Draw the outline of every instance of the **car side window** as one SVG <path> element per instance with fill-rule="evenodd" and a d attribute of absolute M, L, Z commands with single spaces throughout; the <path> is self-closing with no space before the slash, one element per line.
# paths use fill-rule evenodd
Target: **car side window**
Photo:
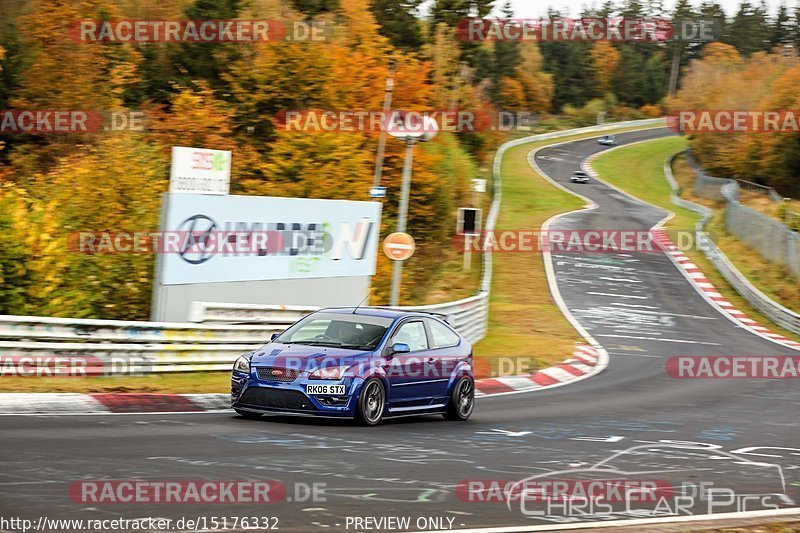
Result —
<path fill-rule="evenodd" d="M 448 327 L 445 325 L 435 320 L 428 320 L 428 324 L 430 328 L 432 338 L 431 340 L 433 348 L 443 348 L 455 346 L 459 344 L 460 340 L 459 336 Z"/>
<path fill-rule="evenodd" d="M 392 343 L 402 343 L 406 344 L 410 347 L 410 351 L 428 350 L 428 342 L 424 325 L 422 321 L 413 321 L 402 324 L 392 339 Z"/>

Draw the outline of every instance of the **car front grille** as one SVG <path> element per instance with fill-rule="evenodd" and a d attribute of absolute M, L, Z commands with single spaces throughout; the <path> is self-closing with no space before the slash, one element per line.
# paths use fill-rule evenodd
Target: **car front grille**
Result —
<path fill-rule="evenodd" d="M 259 380 L 283 382 L 292 382 L 299 376 L 299 370 L 291 369 L 268 367 L 257 367 L 256 369 Z"/>
<path fill-rule="evenodd" d="M 283 390 L 255 387 L 251 387 L 244 392 L 238 403 L 243 404 L 268 408 L 302 410 L 316 410 L 311 402 L 303 393 L 293 390 Z"/>

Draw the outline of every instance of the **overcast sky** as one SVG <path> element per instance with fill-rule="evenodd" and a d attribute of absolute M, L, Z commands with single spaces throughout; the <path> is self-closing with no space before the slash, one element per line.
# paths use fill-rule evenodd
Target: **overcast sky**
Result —
<path fill-rule="evenodd" d="M 551 1 L 543 0 L 511 0 L 516 17 L 527 18 L 539 17 L 546 14 L 548 7 L 552 6 L 566 16 L 579 16 L 585 6 L 592 7 L 599 7 L 605 2 L 601 0 L 555 0 Z M 732 16 L 737 11 L 740 0 L 716 0 L 726 12 L 728 16 Z M 766 0 L 771 14 L 775 12 L 781 3 L 785 3 L 790 9 L 797 6 L 797 0 L 786 0 L 782 2 L 778 0 Z M 671 10 L 675 4 L 675 0 L 664 0 L 665 9 Z M 499 0 L 494 4 L 501 7 L 506 0 Z M 695 0 L 692 5 L 697 6 L 702 2 Z M 757 4 L 761 0 L 750 0 L 752 4 Z M 496 9 L 496 15 L 500 16 L 499 9 Z"/>

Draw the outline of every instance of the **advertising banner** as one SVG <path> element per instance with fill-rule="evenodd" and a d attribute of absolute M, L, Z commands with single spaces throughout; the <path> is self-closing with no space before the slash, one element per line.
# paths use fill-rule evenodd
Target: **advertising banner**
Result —
<path fill-rule="evenodd" d="M 231 152 L 227 151 L 198 148 L 180 147 L 172 147 L 171 158 L 170 193 L 195 193 L 225 195 L 229 194 L 230 186 Z"/>
<path fill-rule="evenodd" d="M 248 196 L 215 196 L 204 194 L 169 194 L 163 230 L 158 247 L 162 254 L 160 284 L 166 285 L 244 281 L 360 276 L 374 276 L 380 228 L 381 204 L 376 202 Z"/>

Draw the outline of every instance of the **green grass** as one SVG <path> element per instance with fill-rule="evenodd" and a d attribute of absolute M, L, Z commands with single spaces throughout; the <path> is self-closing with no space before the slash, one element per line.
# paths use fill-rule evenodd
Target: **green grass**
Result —
<path fill-rule="evenodd" d="M 667 157 L 684 149 L 686 145 L 684 138 L 672 137 L 621 148 L 600 156 L 594 161 L 593 166 L 602 179 L 645 201 L 673 212 L 676 216 L 666 224 L 667 232 L 678 231 L 693 233 L 696 222 L 701 218 L 698 214 L 674 205 L 670 200 L 671 189 L 663 174 L 663 164 Z M 792 339 L 800 340 L 798 336 L 775 325 L 748 304 L 727 282 L 700 250 L 689 250 L 685 252 L 725 297 L 728 300 L 754 320 Z M 753 260 L 751 254 L 746 254 L 739 248 L 729 247 L 730 242 L 724 240 L 717 243 L 739 268 L 741 262 L 746 263 Z"/>

